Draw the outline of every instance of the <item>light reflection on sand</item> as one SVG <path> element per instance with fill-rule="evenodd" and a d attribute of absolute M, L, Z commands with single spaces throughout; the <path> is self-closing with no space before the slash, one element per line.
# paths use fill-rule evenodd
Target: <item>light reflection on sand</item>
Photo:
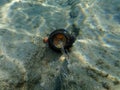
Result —
<path fill-rule="evenodd" d="M 73 52 L 72 52 L 77 59 L 82 63 L 84 67 L 88 67 L 94 71 L 95 71 L 101 75 L 105 75 L 110 74 L 107 78 L 113 81 L 119 81 L 120 83 L 120 76 L 119 78 L 120 73 L 119 68 L 117 68 L 113 65 L 112 65 L 114 61 L 119 60 L 120 55 L 119 53 L 120 46 L 119 48 L 120 43 L 119 39 L 120 35 L 119 24 L 113 20 L 112 14 L 111 13 L 108 20 L 105 15 L 103 15 L 104 11 L 103 10 L 105 9 L 101 9 L 100 5 L 98 4 L 100 0 L 92 0 L 91 2 L 85 3 L 80 3 L 76 5 L 80 10 L 80 14 L 75 19 L 71 19 L 69 15 L 68 17 L 71 7 L 63 8 L 59 6 L 55 6 L 47 3 L 47 0 L 43 3 L 34 1 L 34 2 L 22 0 L 13 0 L 10 2 L 5 4 L 1 9 L 0 14 L 2 18 L 0 18 L 1 19 L 0 26 L 0 33 L 5 32 L 6 33 L 7 31 L 8 36 L 3 34 L 3 35 L 0 34 L 0 55 L 2 55 L 6 57 L 6 62 L 10 62 L 17 66 L 20 72 L 25 74 L 27 72 L 25 66 L 24 68 L 24 63 L 29 59 L 30 59 L 28 54 L 22 53 L 23 49 L 22 50 L 22 45 L 26 44 L 25 45 L 24 49 L 26 49 L 26 53 L 30 53 L 31 56 L 32 51 L 35 52 L 34 47 L 35 49 L 41 45 L 41 47 L 45 46 L 40 41 L 45 36 L 51 32 L 52 31 L 58 28 L 62 28 L 69 29 L 72 23 L 78 24 L 78 28 L 80 26 L 81 30 L 80 31 L 81 35 L 78 36 L 78 38 L 73 46 Z M 106 70 L 108 68 L 107 66 L 103 68 L 99 68 L 99 66 L 95 65 L 97 63 L 97 59 L 99 59 L 99 58 L 103 60 L 108 65 L 110 69 Z M 44 8 L 41 12 L 34 12 L 34 5 L 39 7 L 37 8 Z M 11 9 L 11 7 L 16 5 L 17 4 L 21 4 L 15 8 Z M 110 36 L 111 35 L 118 35 L 118 37 L 119 38 Z M 83 19 L 79 19 L 81 15 L 84 15 Z M 19 55 L 24 55 L 24 57 L 18 56 L 17 57 L 16 53 Z M 31 46 L 27 46 L 30 42 Z M 27 76 L 24 76 L 25 81 Z M 17 49 L 20 49 L 20 54 L 19 52 Z M 2 74 L 3 72 L 4 71 L 0 71 Z M 33 15 L 30 15 L 30 13 L 33 14 Z M 111 53 L 115 53 L 116 54 L 111 54 Z M 14 51 L 14 53 L 12 52 L 10 51 Z M 28 9 L 31 8 L 30 10 Z M 79 22 L 81 21 L 82 23 Z M 23 60 L 25 59 L 26 61 Z"/>

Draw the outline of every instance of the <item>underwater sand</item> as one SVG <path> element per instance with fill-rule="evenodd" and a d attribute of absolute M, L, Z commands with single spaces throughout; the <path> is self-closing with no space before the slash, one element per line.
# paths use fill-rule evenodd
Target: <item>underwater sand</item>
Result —
<path fill-rule="evenodd" d="M 0 90 L 120 90 L 120 0 L 0 0 Z M 45 37 L 53 31 L 62 28 L 63 28 L 70 32 L 74 31 L 79 30 L 78 34 L 77 39 L 73 45 L 69 54 L 69 58 L 67 61 L 63 59 L 65 57 L 61 54 L 53 51 L 46 45 L 42 41 L 44 37 Z"/>

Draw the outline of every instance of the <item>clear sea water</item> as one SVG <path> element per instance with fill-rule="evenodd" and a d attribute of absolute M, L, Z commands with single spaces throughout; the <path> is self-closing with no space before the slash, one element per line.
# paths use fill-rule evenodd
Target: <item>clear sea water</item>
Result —
<path fill-rule="evenodd" d="M 120 26 L 120 0 L 0 0 L 0 86 L 1 90 L 119 90 L 120 86 Z M 61 81 L 57 82 L 57 75 L 62 72 L 64 73 L 64 71 L 55 71 L 61 67 L 62 61 L 56 60 L 54 59 L 58 59 L 61 55 L 54 52 L 49 49 L 49 47 L 42 42 L 42 39 L 47 36 L 53 31 L 62 28 L 63 28 L 70 32 L 74 31 L 79 30 L 78 34 L 77 39 L 73 45 L 72 49 L 70 53 L 70 62 L 67 67 L 71 72 L 71 74 L 66 74 L 68 78 L 63 79 L 64 83 Z M 56 83 L 62 83 L 64 84 L 58 85 L 59 89 L 56 89 L 57 86 Z M 90 83 L 85 79 L 90 79 Z M 87 86 L 83 88 L 87 83 Z M 92 81 L 92 85 L 90 84 Z"/>

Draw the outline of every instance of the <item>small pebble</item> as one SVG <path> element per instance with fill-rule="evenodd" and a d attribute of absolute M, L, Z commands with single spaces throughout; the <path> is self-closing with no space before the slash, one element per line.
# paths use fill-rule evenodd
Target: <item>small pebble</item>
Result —
<path fill-rule="evenodd" d="M 102 82 L 102 85 L 105 89 L 110 90 L 110 85 L 106 82 Z"/>

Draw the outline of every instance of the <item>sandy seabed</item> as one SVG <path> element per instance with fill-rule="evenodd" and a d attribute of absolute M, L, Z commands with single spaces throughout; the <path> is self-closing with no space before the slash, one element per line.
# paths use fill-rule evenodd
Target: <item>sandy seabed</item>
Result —
<path fill-rule="evenodd" d="M 120 0 L 0 0 L 0 90 L 120 90 Z M 42 39 L 53 31 L 62 28 L 63 28 L 70 32 L 75 31 L 79 32 L 77 38 L 69 54 L 69 59 L 63 59 L 64 55 L 60 54 L 53 51 L 47 45 L 43 43 Z"/>

